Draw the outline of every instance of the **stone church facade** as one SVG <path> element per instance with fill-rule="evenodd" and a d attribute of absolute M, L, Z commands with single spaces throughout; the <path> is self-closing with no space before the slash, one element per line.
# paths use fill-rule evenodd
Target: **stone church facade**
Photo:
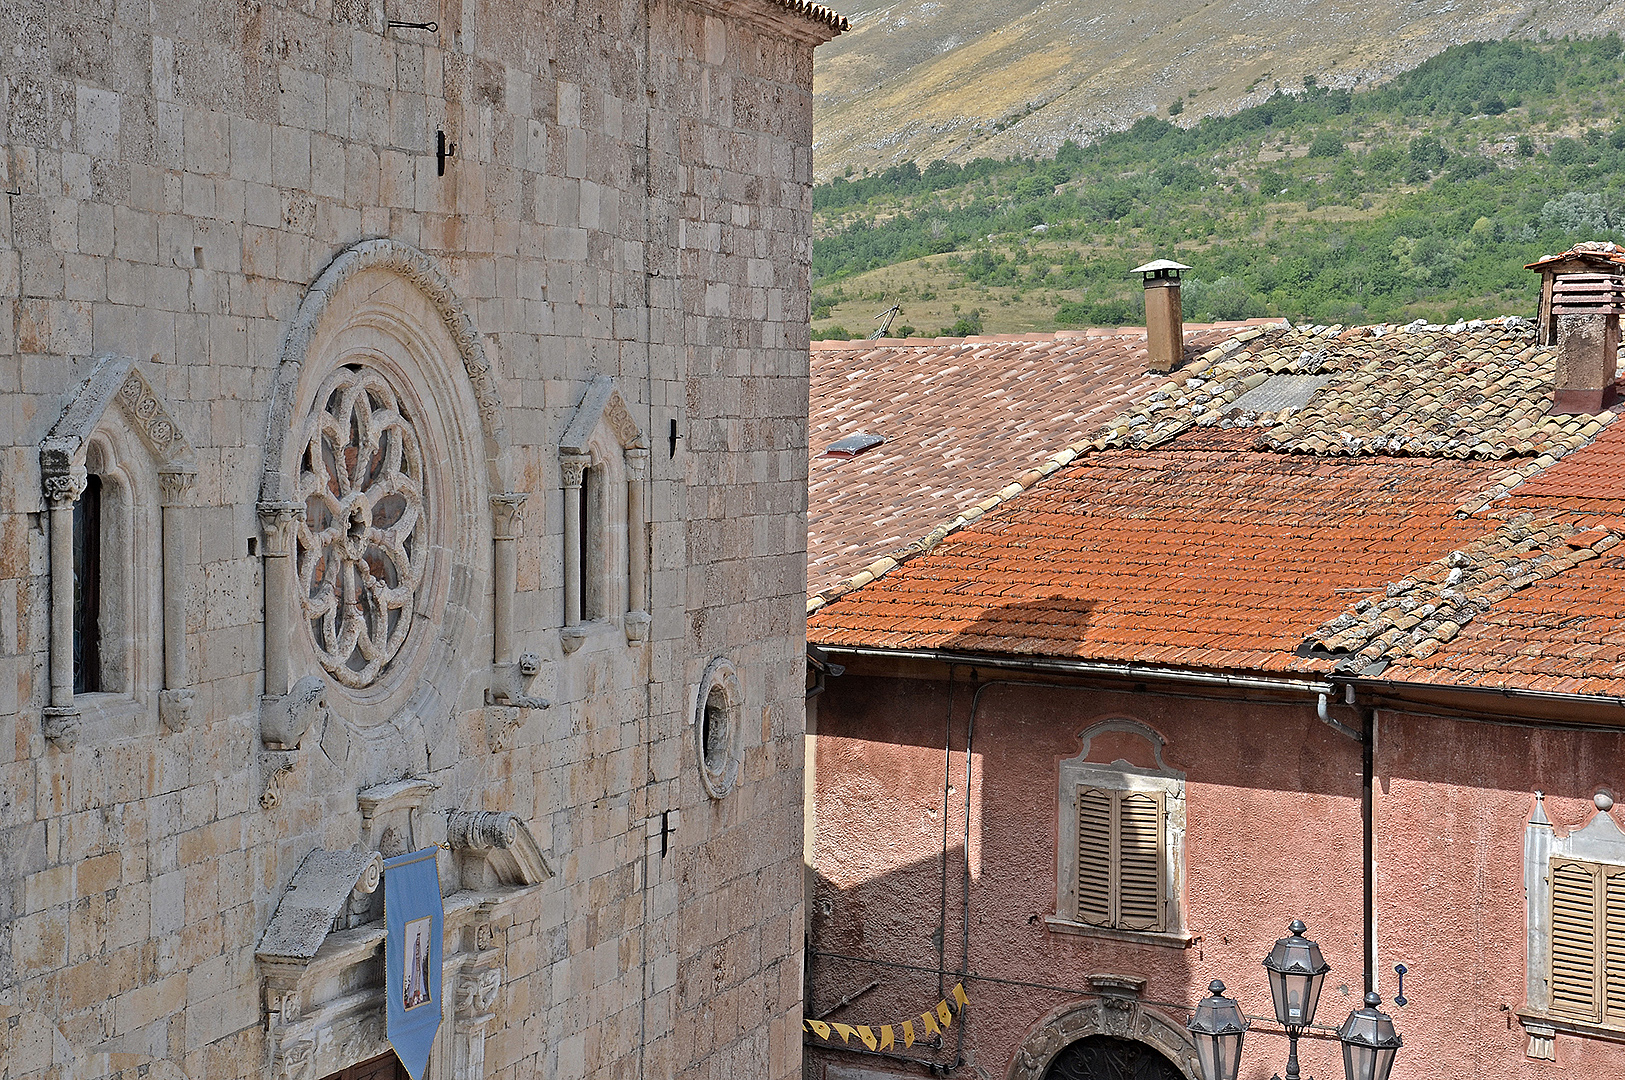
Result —
<path fill-rule="evenodd" d="M 800 1069 L 802 706 L 812 51 L 845 21 L 801 0 L 390 0 L 55 2 L 24 7 L 0 27 L 0 103 L 6 122 L 0 241 L 0 1074 L 36 1079 L 385 1076 L 382 859 L 436 845 L 446 925 L 432 1077 L 794 1077 Z"/>

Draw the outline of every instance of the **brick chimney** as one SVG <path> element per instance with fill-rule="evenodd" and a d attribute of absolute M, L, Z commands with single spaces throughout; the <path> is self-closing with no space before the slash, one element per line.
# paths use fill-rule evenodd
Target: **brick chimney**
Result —
<path fill-rule="evenodd" d="M 1620 314 L 1625 313 L 1625 251 L 1611 243 L 1578 244 L 1574 250 L 1528 265 L 1543 274 L 1538 329 L 1540 344 L 1556 348 L 1557 366 L 1552 407 L 1552 413 L 1597 413 L 1615 401 L 1616 360 L 1621 338 Z"/>
<path fill-rule="evenodd" d="M 1180 273 L 1192 267 L 1165 259 L 1158 259 L 1129 271 L 1143 275 L 1149 366 L 1153 371 L 1170 372 L 1180 365 L 1183 359 L 1183 325 L 1180 292 Z"/>

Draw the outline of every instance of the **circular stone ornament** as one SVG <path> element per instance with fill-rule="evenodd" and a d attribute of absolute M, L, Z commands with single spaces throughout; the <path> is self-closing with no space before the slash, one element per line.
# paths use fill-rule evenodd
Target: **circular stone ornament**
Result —
<path fill-rule="evenodd" d="M 701 680 L 696 698 L 694 725 L 699 770 L 703 788 L 712 799 L 722 799 L 735 788 L 743 758 L 742 687 L 733 663 L 724 658 L 716 658 L 708 666 Z"/>
<path fill-rule="evenodd" d="M 420 436 L 405 401 L 382 371 L 369 365 L 351 362 L 335 369 L 322 384 L 300 432 L 296 497 L 306 511 L 296 533 L 299 602 L 319 663 L 340 684 L 356 690 L 375 684 L 404 645 L 412 629 L 418 590 L 424 579 L 428 551 L 425 461 Z"/>

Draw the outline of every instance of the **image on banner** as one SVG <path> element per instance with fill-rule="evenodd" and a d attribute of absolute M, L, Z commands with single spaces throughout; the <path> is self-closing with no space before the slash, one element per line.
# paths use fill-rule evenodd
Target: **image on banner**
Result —
<path fill-rule="evenodd" d="M 426 917 L 405 923 L 404 932 L 405 947 L 402 954 L 411 959 L 405 966 L 402 1003 L 404 1009 L 409 1010 L 431 1003 L 430 974 L 430 937 L 432 930 L 432 918 Z"/>

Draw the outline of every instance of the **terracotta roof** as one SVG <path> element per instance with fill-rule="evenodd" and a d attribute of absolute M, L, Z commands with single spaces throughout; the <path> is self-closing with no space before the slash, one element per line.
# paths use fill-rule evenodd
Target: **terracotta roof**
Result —
<path fill-rule="evenodd" d="M 1543 544 L 1558 561 L 1557 572 L 1545 574 L 1496 603 L 1462 630 L 1454 640 L 1426 656 L 1399 658 L 1382 676 L 1396 681 L 1625 697 L 1625 556 L 1617 545 L 1625 527 L 1620 518 L 1567 520 L 1558 526 L 1567 534 L 1562 546 Z"/>
<path fill-rule="evenodd" d="M 847 581 L 876 562 L 922 541 L 934 528 L 996 495 L 1018 476 L 1168 378 L 1146 370 L 1144 330 L 1104 334 L 1076 332 L 1036 335 L 890 341 L 814 342 L 811 355 L 811 407 L 808 548 L 809 591 L 815 593 Z M 883 436 L 885 443 L 849 457 L 824 456 L 835 440 L 860 433 Z M 1235 334 L 1241 323 L 1188 329 L 1187 348 L 1204 349 Z"/>
<path fill-rule="evenodd" d="M 1065 657 L 1228 670 L 1370 673 L 1394 680 L 1625 695 L 1625 547 L 1625 428 L 1608 428 L 1613 415 L 1546 417 L 1555 359 L 1518 323 L 1406 333 L 1320 329 L 1251 334 L 1213 349 L 1084 440 L 1051 457 L 976 510 L 941 525 L 913 557 L 885 561 L 844 595 L 835 589 L 810 604 L 809 640 L 821 644 Z M 1237 409 L 1236 402 L 1263 402 L 1263 412 Z"/>
<path fill-rule="evenodd" d="M 1253 450 L 1251 432 L 1194 432 L 1189 450 L 1182 439 L 1155 450 L 1109 450 L 1083 457 L 922 554 L 816 612 L 809 620 L 809 639 L 820 645 L 939 649 L 1250 670 L 1330 670 L 1335 662 L 1293 656 L 1306 632 L 1344 609 L 1354 591 L 1381 591 L 1397 577 L 1482 533 L 1484 523 L 1455 516 L 1455 505 L 1487 482 L 1497 466 L 1482 461 L 1374 457 L 1334 460 Z"/>

